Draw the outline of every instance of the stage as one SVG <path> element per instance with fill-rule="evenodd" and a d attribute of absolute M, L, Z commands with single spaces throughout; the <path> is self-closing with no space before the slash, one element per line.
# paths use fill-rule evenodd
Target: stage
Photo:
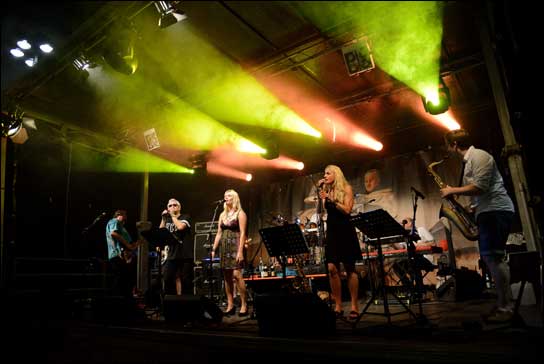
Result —
<path fill-rule="evenodd" d="M 106 315 L 89 312 L 85 315 L 70 314 L 66 307 L 57 307 L 38 300 L 28 305 L 35 308 L 32 312 L 25 312 L 25 305 L 18 306 L 8 320 L 13 326 L 7 331 L 11 349 L 19 348 L 17 357 L 57 363 L 93 363 L 97 362 L 156 363 L 170 362 L 183 363 L 206 362 L 229 363 L 270 361 L 309 362 L 326 362 L 350 359 L 377 360 L 381 362 L 502 363 L 537 361 L 532 359 L 538 353 L 542 335 L 542 318 L 536 305 L 522 305 L 519 310 L 520 318 L 513 324 L 485 324 L 479 314 L 491 310 L 495 299 L 491 297 L 457 302 L 449 294 L 440 299 L 429 299 L 422 303 L 422 310 L 427 322 L 418 324 L 407 312 L 392 316 L 389 326 L 386 317 L 371 313 L 383 313 L 383 302 L 372 302 L 368 311 L 355 326 L 348 319 L 337 319 L 332 333 L 298 325 L 311 322 L 313 328 L 325 324 L 324 316 L 313 315 L 311 309 L 286 323 L 278 336 L 263 336 L 261 327 L 264 317 L 259 318 L 259 312 L 248 317 L 223 317 L 220 322 L 199 318 L 191 323 L 166 319 L 162 314 L 143 309 L 139 314 Z M 278 306 L 274 314 L 280 319 L 286 317 L 294 306 Z M 405 310 L 393 299 L 389 299 L 391 313 Z M 408 306 L 414 313 L 419 314 L 417 303 Z M 344 313 L 349 313 L 349 303 L 344 301 Z M 110 303 L 107 307 L 114 311 L 117 306 Z M 360 310 L 367 300 L 361 297 Z M 254 302 L 250 302 L 250 314 L 254 308 Z M 271 315 L 267 312 L 260 315 Z"/>

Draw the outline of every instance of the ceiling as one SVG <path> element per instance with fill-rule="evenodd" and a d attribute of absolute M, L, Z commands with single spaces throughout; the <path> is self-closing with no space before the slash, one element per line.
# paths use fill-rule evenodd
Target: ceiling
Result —
<path fill-rule="evenodd" d="M 411 88 L 382 69 L 379 63 L 370 71 L 353 76 L 348 75 L 341 48 L 362 36 L 374 37 L 362 31 L 354 9 L 365 9 L 363 3 L 343 2 L 233 1 L 184 1 L 175 3 L 189 18 L 166 29 L 159 29 L 156 24 L 158 16 L 152 2 L 86 2 L 21 5 L 5 15 L 2 24 L 2 106 L 15 99 L 28 114 L 36 118 L 38 125 L 36 133 L 49 131 L 52 141 L 70 139 L 87 144 L 98 150 L 106 150 L 114 144 L 126 143 L 144 148 L 142 132 L 152 126 L 158 130 L 159 139 L 170 131 L 160 123 L 161 112 L 168 112 L 173 104 L 183 105 L 248 138 L 265 142 L 277 141 L 280 153 L 304 162 L 309 173 L 320 170 L 327 164 L 350 165 L 439 146 L 445 129 L 433 122 L 433 118 L 424 111 L 420 96 Z M 477 18 L 480 3 L 451 1 L 439 4 L 443 15 L 443 31 L 439 62 L 441 74 L 451 93 L 451 113 L 460 124 L 484 140 L 488 147 L 495 148 L 493 140 L 501 140 L 496 110 L 478 34 Z M 137 30 L 136 50 L 139 61 L 138 69 L 133 76 L 116 75 L 116 85 L 84 79 L 72 66 L 72 60 L 83 50 L 95 56 L 113 35 L 123 31 L 119 23 L 124 19 L 129 19 Z M 251 85 L 259 85 L 322 132 L 322 139 L 240 122 L 229 111 L 229 100 L 212 88 L 219 84 L 240 94 L 233 104 L 246 106 L 244 112 L 259 115 L 261 102 L 241 88 L 248 80 L 258 80 Z M 58 46 L 54 56 L 39 63 L 35 69 L 21 71 L 20 65 L 4 56 L 15 34 L 21 31 L 23 25 L 51 34 Z M 331 117 L 346 121 L 364 130 L 384 145 L 384 149 L 379 152 L 333 141 L 325 120 Z M 180 145 L 169 145 L 155 152 L 160 156 L 189 166 L 188 159 L 199 150 Z M 406 2 L 369 2 L 376 18 L 387 24 L 398 20 L 386 16 Z M 234 86 L 228 84 L 241 69 L 244 79 Z M 270 171 L 261 171 L 249 166 L 245 170 L 265 177 Z M 200 133 L 199 125 L 195 125 L 185 133 Z M 423 60 L 413 57 L 409 60 L 416 66 Z M 403 29 L 385 28 L 384 32 Z M 156 54 L 160 46 L 164 53 Z"/>

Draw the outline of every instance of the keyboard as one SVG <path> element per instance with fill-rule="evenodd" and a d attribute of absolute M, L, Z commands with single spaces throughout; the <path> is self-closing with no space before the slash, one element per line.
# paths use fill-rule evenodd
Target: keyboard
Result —
<path fill-rule="evenodd" d="M 407 249 L 396 249 L 392 250 L 381 251 L 384 258 L 407 257 L 408 255 Z M 422 246 L 420 247 L 416 246 L 416 253 L 425 254 L 438 254 L 443 252 L 442 247 L 430 246 Z M 378 254 L 377 251 L 370 251 L 367 257 L 366 251 L 362 253 L 362 260 L 371 259 L 376 259 Z"/>

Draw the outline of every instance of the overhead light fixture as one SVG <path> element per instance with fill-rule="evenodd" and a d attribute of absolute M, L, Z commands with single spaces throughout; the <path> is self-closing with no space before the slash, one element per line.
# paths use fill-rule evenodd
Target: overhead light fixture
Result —
<path fill-rule="evenodd" d="M 424 96 L 422 96 L 422 101 L 426 112 L 432 115 L 437 115 L 446 112 L 449 108 L 451 102 L 451 98 L 449 88 L 445 84 L 442 78 L 440 76 L 439 81 L 438 89 L 430 91 Z"/>
<path fill-rule="evenodd" d="M 190 164 L 191 162 L 191 167 L 194 172 L 193 174 L 196 176 L 203 176 L 207 175 L 208 152 L 202 152 L 204 153 L 199 153 L 192 155 L 189 159 Z"/>
<path fill-rule="evenodd" d="M 279 157 L 279 146 L 278 139 L 277 135 L 273 134 L 268 134 L 268 135 L 263 143 L 266 151 L 262 155 L 263 159 L 271 160 L 275 159 Z"/>
<path fill-rule="evenodd" d="M 10 52 L 14 57 L 19 58 L 23 57 L 25 54 L 21 49 L 17 48 L 14 48 L 10 50 Z"/>
<path fill-rule="evenodd" d="M 41 58 L 44 53 L 47 54 L 52 52 L 53 48 L 50 43 L 44 43 L 40 44 L 39 48 L 41 52 L 37 48 L 33 48 L 29 42 L 25 39 L 16 42 L 17 47 L 10 49 L 11 55 L 15 57 L 23 60 L 25 64 L 29 67 L 34 67 L 38 62 Z"/>
<path fill-rule="evenodd" d="M 106 43 L 102 56 L 107 63 L 114 69 L 119 72 L 127 75 L 131 75 L 135 73 L 138 67 L 138 60 L 135 53 L 135 46 L 137 34 L 135 29 L 126 24 L 124 28 L 116 29 L 112 31 L 108 40 Z"/>
<path fill-rule="evenodd" d="M 369 71 L 375 68 L 375 64 L 373 58 L 369 45 L 366 39 L 361 39 L 348 46 L 342 48 L 343 57 L 348 71 L 348 75 L 352 76 Z"/>
<path fill-rule="evenodd" d="M 32 66 L 36 65 L 37 61 L 38 61 L 37 57 L 31 57 L 33 58 L 29 58 L 25 60 L 25 64 L 29 67 L 34 67 Z"/>
<path fill-rule="evenodd" d="M 44 43 L 39 46 L 40 50 L 45 53 L 51 53 L 53 51 L 53 47 L 48 43 Z"/>
<path fill-rule="evenodd" d="M 23 126 L 23 113 L 19 107 L 14 107 L 16 108 L 12 111 L 1 112 L 1 118 L 0 122 L 2 135 L 4 137 L 14 137 L 19 133 Z"/>
<path fill-rule="evenodd" d="M 98 65 L 97 64 L 89 59 L 86 55 L 82 54 L 75 59 L 74 58 L 73 64 L 76 69 L 81 70 L 85 70 L 96 67 Z"/>
<path fill-rule="evenodd" d="M 1 122 L 2 137 L 7 137 L 11 139 L 14 144 L 24 144 L 29 137 L 29 135 L 26 128 L 37 130 L 36 124 L 34 119 L 30 117 L 25 117 L 23 112 L 19 106 L 11 104 L 7 109 L 11 111 L 1 111 Z"/>
<path fill-rule="evenodd" d="M 6 131 L 5 136 L 9 137 L 13 137 L 15 136 L 21 131 L 22 127 L 22 123 L 17 120 L 7 128 L 7 133 Z M 4 128 L 4 126 L 1 127 Z"/>
<path fill-rule="evenodd" d="M 25 39 L 17 42 L 18 47 L 22 49 L 27 50 L 31 48 L 31 44 Z"/>
<path fill-rule="evenodd" d="M 157 10 L 160 16 L 158 24 L 160 28 L 165 28 L 187 18 L 186 14 L 182 11 L 177 9 L 168 1 L 155 1 L 154 3 Z"/>

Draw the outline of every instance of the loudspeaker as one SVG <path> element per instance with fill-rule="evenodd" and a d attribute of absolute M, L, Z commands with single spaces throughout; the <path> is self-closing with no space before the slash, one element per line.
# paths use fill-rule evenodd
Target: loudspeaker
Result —
<path fill-rule="evenodd" d="M 296 337 L 305 336 L 316 336 L 329 335 L 335 333 L 336 322 L 334 313 L 329 309 L 328 305 L 315 294 L 292 294 L 282 291 L 259 294 L 255 294 L 255 309 L 258 321 L 259 333 L 262 336 Z"/>
<path fill-rule="evenodd" d="M 183 323 L 193 322 L 214 323 L 219 323 L 222 321 L 223 313 L 221 309 L 212 301 L 206 297 L 202 296 L 203 297 L 188 295 L 165 295 L 163 305 L 165 321 Z"/>
<path fill-rule="evenodd" d="M 485 286 L 485 282 L 482 276 L 478 272 L 470 269 L 463 267 L 460 269 L 455 269 L 455 276 L 456 282 L 455 286 L 456 292 L 456 300 L 461 301 L 471 299 L 475 299 L 480 298 L 482 293 Z"/>
<path fill-rule="evenodd" d="M 208 253 L 209 255 L 209 249 L 213 244 L 215 237 L 216 233 L 215 232 L 211 234 L 210 240 L 211 241 L 207 242 L 207 238 L 208 234 L 194 234 L 194 261 L 202 261 L 206 258 L 209 258 Z M 210 244 L 210 247 L 205 246 L 206 244 Z"/>
<path fill-rule="evenodd" d="M 482 276 L 476 271 L 463 267 L 460 269 L 455 269 L 453 276 L 449 278 L 446 282 L 437 289 L 436 293 L 439 298 L 452 288 L 454 288 L 455 297 L 455 301 L 461 301 L 480 298 L 485 286 L 485 282 Z"/>
<path fill-rule="evenodd" d="M 219 267 L 212 267 L 211 276 L 207 270 L 209 268 L 205 267 L 198 266 L 194 268 L 194 294 L 198 296 L 210 296 L 210 294 L 217 296 L 221 294 L 223 289 L 222 284 L 223 278 L 221 270 Z"/>

